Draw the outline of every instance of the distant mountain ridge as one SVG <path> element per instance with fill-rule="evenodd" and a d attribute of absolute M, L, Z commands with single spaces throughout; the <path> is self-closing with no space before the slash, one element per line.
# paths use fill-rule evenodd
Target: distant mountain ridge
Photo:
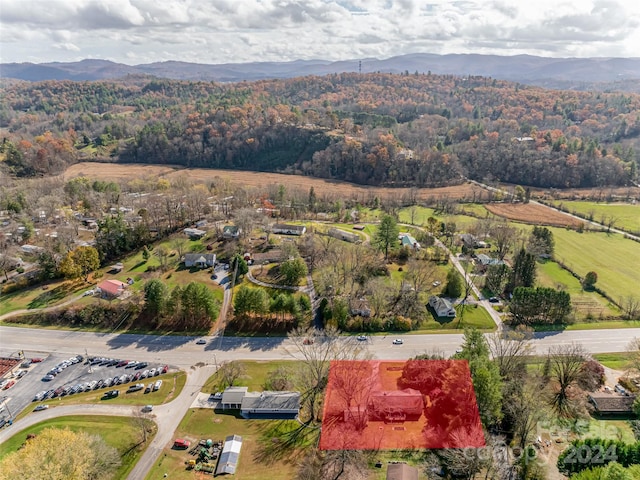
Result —
<path fill-rule="evenodd" d="M 640 90 L 640 58 L 551 58 L 526 55 L 506 56 L 471 54 L 454 54 L 442 55 L 421 53 L 397 56 L 381 60 L 373 58 L 340 61 L 312 60 L 300 60 L 288 62 L 262 62 L 219 64 L 204 64 L 174 61 L 158 62 L 131 66 L 106 60 L 87 59 L 78 62 L 24 63 L 0 63 L 0 77 L 31 81 L 56 80 L 90 81 L 121 78 L 131 75 L 149 75 L 157 77 L 181 80 L 196 80 L 226 82 L 248 81 L 272 78 L 288 78 L 302 76 L 361 71 L 365 73 L 378 72 L 389 73 L 418 72 L 423 73 L 484 76 L 553 88 L 571 88 L 575 89 L 592 88 L 594 84 L 620 84 L 623 90 Z"/>

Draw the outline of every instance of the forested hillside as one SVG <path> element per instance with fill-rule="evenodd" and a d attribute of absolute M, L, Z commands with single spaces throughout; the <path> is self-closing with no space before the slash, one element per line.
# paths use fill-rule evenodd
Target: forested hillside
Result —
<path fill-rule="evenodd" d="M 2 84 L 0 107 L 1 146 L 0 169 L 20 177 L 60 172 L 66 165 L 81 160 L 173 164 L 189 166 L 285 172 L 346 180 L 362 184 L 393 186 L 438 186 L 462 182 L 463 177 L 487 181 L 497 180 L 531 186 L 564 188 L 628 184 L 637 180 L 640 143 L 640 94 L 548 90 L 482 77 L 463 77 L 422 74 L 342 74 L 228 84 L 161 80 L 135 75 L 122 81 L 106 82 L 47 81 L 38 83 L 10 82 Z"/>

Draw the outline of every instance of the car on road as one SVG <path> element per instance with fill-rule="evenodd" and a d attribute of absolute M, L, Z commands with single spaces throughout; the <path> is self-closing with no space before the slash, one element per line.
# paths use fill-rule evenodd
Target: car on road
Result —
<path fill-rule="evenodd" d="M 37 405 L 34 410 L 34 412 L 36 412 L 48 409 L 49 407 L 49 405 L 45 404 L 40 404 L 42 405 Z"/>
<path fill-rule="evenodd" d="M 37 358 L 31 358 L 31 363 L 39 363 L 43 361 L 43 359 L 41 358 L 35 357 Z"/>
<path fill-rule="evenodd" d="M 46 374 L 42 379 L 42 381 L 51 381 L 55 379 L 55 376 L 50 374 Z"/>
<path fill-rule="evenodd" d="M 360 341 L 367 341 L 367 336 L 363 335 L 361 335 L 357 337 L 357 340 Z"/>
<path fill-rule="evenodd" d="M 489 300 L 490 303 L 498 303 L 501 301 L 496 297 L 490 297 Z"/>
<path fill-rule="evenodd" d="M 201 345 L 203 345 L 207 343 L 206 340 L 201 338 L 202 339 L 197 340 L 196 344 Z"/>
<path fill-rule="evenodd" d="M 462 353 L 463 351 L 462 347 L 458 347 L 455 351 L 456 354 Z"/>
<path fill-rule="evenodd" d="M 151 412 L 153 410 L 153 406 L 151 405 L 145 405 L 141 410 L 141 411 L 146 413 L 147 412 Z"/>
<path fill-rule="evenodd" d="M 397 338 L 393 340 L 392 344 L 397 345 L 402 345 L 404 343 L 402 339 L 399 339 Z"/>

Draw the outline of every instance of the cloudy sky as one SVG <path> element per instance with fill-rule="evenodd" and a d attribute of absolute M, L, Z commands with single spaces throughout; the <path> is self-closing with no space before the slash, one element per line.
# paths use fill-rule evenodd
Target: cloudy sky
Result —
<path fill-rule="evenodd" d="M 322 59 L 335 60 L 374 57 L 381 58 L 410 53 L 479 53 L 507 55 L 526 54 L 556 57 L 584 57 L 597 56 L 640 57 L 640 0 L 345 0 L 0 0 L 0 62 L 24 62 L 73 61 L 85 58 L 100 58 L 130 64 L 169 60 L 179 60 L 203 63 L 229 63 L 253 61 L 287 61 L 299 59 Z"/>

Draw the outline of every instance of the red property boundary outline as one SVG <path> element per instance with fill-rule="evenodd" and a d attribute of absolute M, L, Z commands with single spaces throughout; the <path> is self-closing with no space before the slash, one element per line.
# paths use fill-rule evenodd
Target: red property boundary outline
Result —
<path fill-rule="evenodd" d="M 331 361 L 324 405 L 322 427 L 319 448 L 323 450 L 379 450 L 406 449 L 477 448 L 486 446 L 468 363 L 466 360 L 405 360 L 397 361 L 370 360 L 364 361 Z"/>

